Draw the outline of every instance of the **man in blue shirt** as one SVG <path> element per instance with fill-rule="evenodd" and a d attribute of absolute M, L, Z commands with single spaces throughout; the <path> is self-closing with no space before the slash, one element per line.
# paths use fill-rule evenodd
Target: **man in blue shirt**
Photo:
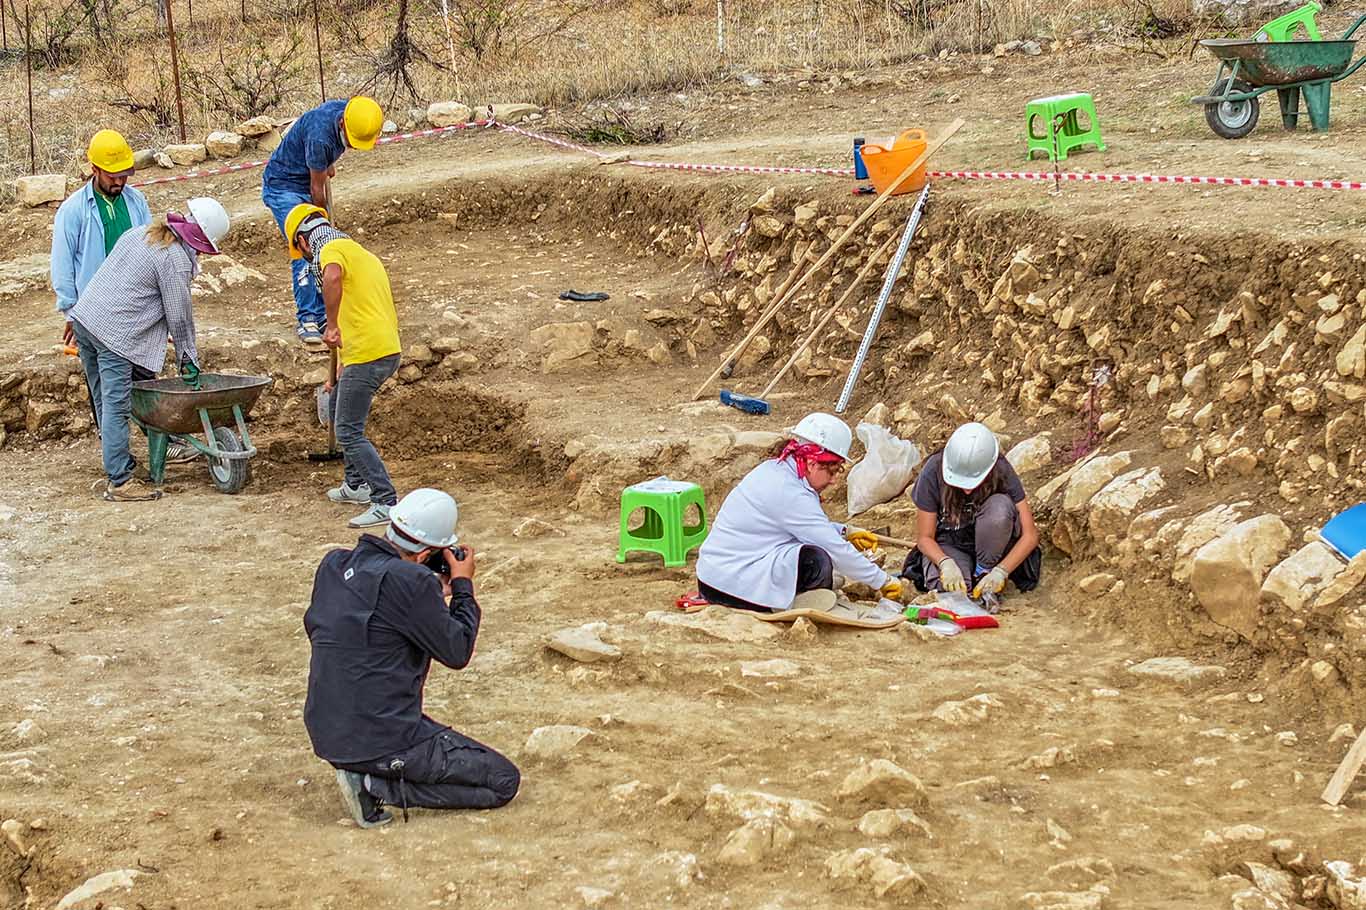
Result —
<path fill-rule="evenodd" d="M 122 234 L 128 230 L 150 224 L 151 218 L 148 203 L 141 192 L 125 184 L 134 171 L 133 152 L 124 137 L 112 130 L 101 130 L 93 136 L 86 153 L 92 168 L 92 177 L 60 205 L 54 223 L 50 265 L 51 281 L 56 297 L 56 310 L 66 316 Z M 65 344 L 74 344 L 69 316 L 64 333 Z"/>
<path fill-rule="evenodd" d="M 273 215 L 283 236 L 285 220 L 292 208 L 301 203 L 311 203 L 330 211 L 330 179 L 335 173 L 335 165 L 347 148 L 372 150 L 382 130 L 383 112 L 372 98 L 356 96 L 350 99 L 331 100 L 299 117 L 287 132 L 271 156 L 263 174 L 262 200 Z M 294 258 L 292 262 L 293 291 L 295 299 L 298 337 L 310 348 L 324 350 L 322 334 L 326 324 L 325 309 L 319 288 L 315 287 L 305 258 Z"/>

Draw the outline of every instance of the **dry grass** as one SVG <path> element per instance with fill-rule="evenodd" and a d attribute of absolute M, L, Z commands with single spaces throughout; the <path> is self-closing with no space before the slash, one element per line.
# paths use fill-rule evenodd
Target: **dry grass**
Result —
<path fill-rule="evenodd" d="M 1138 0 L 914 0 L 915 5 L 897 0 L 726 0 L 725 53 L 718 51 L 715 0 L 446 0 L 454 14 L 449 39 L 439 0 L 410 0 L 407 73 L 420 99 L 458 99 L 474 105 L 511 99 L 561 107 L 651 91 L 687 91 L 742 73 L 849 71 L 892 65 L 946 49 L 974 52 L 1014 38 L 1066 37 L 1076 31 L 1121 26 L 1135 32 L 1150 15 L 1164 16 L 1185 8 L 1181 0 L 1157 0 L 1158 9 Z M 73 35 L 69 67 L 34 71 L 35 118 L 38 128 L 38 171 L 76 171 L 86 136 L 103 126 L 121 129 L 140 147 L 175 140 L 168 48 L 148 6 L 122 21 L 117 51 L 101 48 L 85 30 Z M 298 113 L 319 99 L 310 5 L 293 0 L 247 0 L 249 21 L 241 23 L 241 0 L 195 0 L 195 23 L 177 20 L 183 67 L 201 74 L 184 76 L 187 131 L 192 138 L 229 125 L 232 100 L 193 90 L 225 64 L 249 76 L 302 37 L 296 66 L 280 77 L 278 115 Z M 377 64 L 392 47 L 397 4 L 391 0 L 356 0 L 330 7 L 322 27 L 327 91 L 333 97 L 370 87 L 386 103 L 397 80 L 372 86 Z M 27 107 L 22 60 L 6 57 L 0 99 L 7 116 L 0 166 L 7 177 L 28 171 Z M 407 107 L 420 105 L 404 89 L 388 105 L 396 122 L 407 121 Z M 492 10 L 500 16 L 494 31 L 471 32 Z M 35 0 L 35 9 L 59 5 L 70 0 Z"/>

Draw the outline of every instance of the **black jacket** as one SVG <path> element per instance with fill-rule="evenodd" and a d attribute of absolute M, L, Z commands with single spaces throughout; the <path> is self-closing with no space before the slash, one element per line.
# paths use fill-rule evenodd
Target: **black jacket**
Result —
<path fill-rule="evenodd" d="M 446 605 L 436 574 L 420 564 L 404 561 L 392 543 L 371 535 L 363 535 L 353 550 L 334 550 L 325 556 L 316 573 L 311 603 L 303 619 L 312 650 L 304 721 L 317 756 L 335 764 L 359 763 L 387 756 L 421 743 L 445 729 L 422 712 L 423 689 L 432 659 L 456 670 L 465 667 L 472 656 L 481 616 L 469 579 L 453 579 L 451 603 Z"/>

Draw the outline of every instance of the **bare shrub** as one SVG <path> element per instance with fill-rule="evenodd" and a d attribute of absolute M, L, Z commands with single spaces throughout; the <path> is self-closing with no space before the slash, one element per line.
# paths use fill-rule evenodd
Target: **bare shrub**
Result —
<path fill-rule="evenodd" d="M 212 61 L 187 64 L 184 74 L 190 97 L 206 110 L 237 120 L 249 119 L 277 108 L 293 91 L 301 80 L 304 39 L 299 31 L 285 34 L 284 40 L 272 46 L 258 36 L 246 46 L 229 47 L 225 42 L 218 45 L 217 65 Z"/>

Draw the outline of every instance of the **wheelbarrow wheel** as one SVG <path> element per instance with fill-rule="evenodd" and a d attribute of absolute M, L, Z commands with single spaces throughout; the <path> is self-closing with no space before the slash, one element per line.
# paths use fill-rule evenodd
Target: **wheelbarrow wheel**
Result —
<path fill-rule="evenodd" d="M 207 457 L 209 476 L 219 491 L 228 494 L 236 494 L 242 490 L 250 478 L 250 468 L 248 459 L 218 459 Z M 236 432 L 224 427 L 214 428 L 215 440 L 219 449 L 228 452 L 243 452 L 244 448 Z"/>
<path fill-rule="evenodd" d="M 1245 137 L 1257 126 L 1260 113 L 1260 103 L 1256 97 L 1245 101 L 1231 101 L 1205 104 L 1205 114 L 1208 125 L 1218 136 L 1227 139 L 1237 139 Z M 1252 86 L 1241 80 L 1234 81 L 1229 89 L 1229 80 L 1224 79 L 1217 84 L 1210 94 L 1240 93 L 1249 91 Z"/>

